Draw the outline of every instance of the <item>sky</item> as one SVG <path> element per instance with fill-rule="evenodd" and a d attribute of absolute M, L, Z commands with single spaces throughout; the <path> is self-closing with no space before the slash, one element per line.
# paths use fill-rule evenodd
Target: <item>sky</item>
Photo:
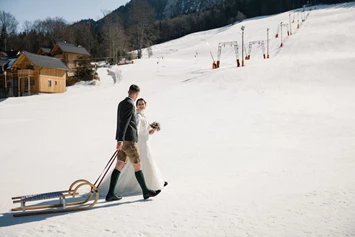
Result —
<path fill-rule="evenodd" d="M 69 22 L 68 23 L 90 18 L 94 20 L 102 19 L 103 15 L 102 11 L 112 11 L 125 4 L 130 0 L 107 0 L 103 1 L 93 0 L 74 0 L 76 1 L 68 0 L 57 1 L 51 0 L 0 0 L 0 10 L 11 13 L 16 18 L 19 23 L 18 27 L 18 31 L 22 31 L 23 24 L 26 20 L 32 22 L 38 19 L 43 20 L 48 17 L 62 17 Z"/>

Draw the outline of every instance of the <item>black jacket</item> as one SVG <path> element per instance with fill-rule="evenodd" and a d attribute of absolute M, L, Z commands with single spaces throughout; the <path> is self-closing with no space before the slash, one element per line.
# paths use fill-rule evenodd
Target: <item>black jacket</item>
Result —
<path fill-rule="evenodd" d="M 137 124 L 136 120 L 135 107 L 134 103 L 132 99 L 128 97 L 127 96 L 124 100 L 119 103 L 117 113 L 117 121 L 116 140 L 119 141 L 129 141 L 138 142 Z"/>

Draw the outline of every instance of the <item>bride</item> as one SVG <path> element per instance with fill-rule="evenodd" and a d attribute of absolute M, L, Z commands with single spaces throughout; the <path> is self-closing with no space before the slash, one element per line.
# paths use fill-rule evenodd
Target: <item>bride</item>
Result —
<path fill-rule="evenodd" d="M 151 155 L 149 146 L 149 136 L 153 134 L 161 128 L 152 128 L 147 119 L 144 113 L 146 106 L 146 102 L 142 97 L 136 101 L 136 108 L 137 106 L 136 115 L 137 119 L 138 139 L 138 148 L 143 171 L 144 173 L 146 183 L 148 188 L 154 190 L 159 190 L 163 187 L 167 185 L 168 183 L 162 179 L 162 176 Z M 128 164 L 124 166 L 124 167 L 120 175 L 119 180 L 117 184 L 115 189 L 115 193 L 124 196 L 132 195 L 136 194 L 140 194 L 142 190 L 134 175 L 134 169 L 132 165 Z M 110 183 L 110 179 L 106 178 L 100 186 L 99 189 L 99 193 L 106 194 L 109 188 Z"/>

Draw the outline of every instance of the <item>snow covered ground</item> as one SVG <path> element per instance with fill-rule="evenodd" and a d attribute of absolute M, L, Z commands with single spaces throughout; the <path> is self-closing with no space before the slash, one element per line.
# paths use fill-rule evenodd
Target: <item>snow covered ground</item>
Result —
<path fill-rule="evenodd" d="M 137 60 L 134 64 L 110 68 L 109 74 L 106 67 L 98 70 L 102 82 L 96 86 L 80 85 L 69 88 L 66 93 L 6 99 L 0 102 L 0 236 L 14 237 L 39 236 L 246 236 L 355 236 L 355 125 L 355 3 L 317 7 L 297 29 L 297 17 L 293 25 L 293 36 L 284 35 L 284 47 L 279 48 L 280 40 L 273 37 L 279 23 L 288 21 L 289 12 L 272 16 L 250 19 L 241 23 L 191 35 L 153 47 L 153 57 Z M 107 203 L 101 198 L 98 204 L 88 211 L 15 218 L 11 214 L 13 196 L 67 189 L 74 180 L 82 178 L 94 182 L 115 150 L 116 109 L 118 102 L 126 96 L 129 85 L 135 83 L 141 87 L 141 96 L 148 101 L 147 118 L 161 122 L 162 130 L 152 137 L 152 154 L 169 184 L 160 195 L 145 202 L 141 196 L 126 197 L 119 202 Z M 241 25 L 245 26 L 245 42 L 266 39 L 266 28 L 270 28 L 270 60 L 264 60 L 260 48 L 255 47 L 245 67 L 236 68 L 233 48 L 228 46 L 222 49 L 221 68 L 211 70 L 212 61 L 207 43 L 216 58 L 218 42 L 241 40 Z M 111 75 L 119 75 L 119 80 L 115 80 Z"/>

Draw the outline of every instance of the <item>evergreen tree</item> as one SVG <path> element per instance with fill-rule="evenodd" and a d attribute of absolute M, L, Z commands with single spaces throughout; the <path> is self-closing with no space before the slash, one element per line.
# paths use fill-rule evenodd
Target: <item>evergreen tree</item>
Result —
<path fill-rule="evenodd" d="M 94 79 L 95 75 L 96 71 L 95 73 L 94 66 L 89 62 L 91 62 L 90 57 L 86 56 L 82 56 L 78 58 L 77 65 L 75 71 L 75 73 L 73 79 L 73 83 L 75 83 L 79 81 L 89 81 Z"/>

